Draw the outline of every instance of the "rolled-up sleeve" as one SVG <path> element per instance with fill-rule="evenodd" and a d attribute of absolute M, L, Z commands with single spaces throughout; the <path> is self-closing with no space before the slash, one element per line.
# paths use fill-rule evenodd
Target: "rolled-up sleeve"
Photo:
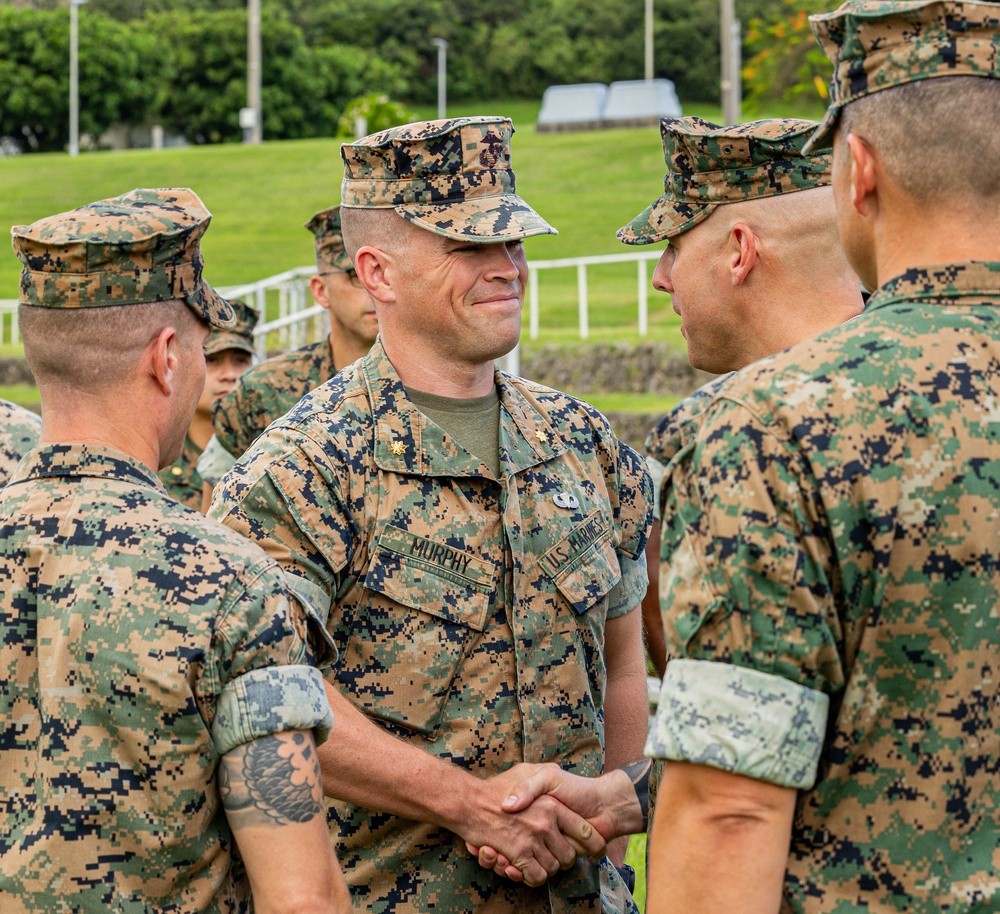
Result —
<path fill-rule="evenodd" d="M 302 665 L 268 667 L 250 671 L 228 682 L 220 696 L 212 729 L 212 736 L 220 756 L 241 745 L 261 737 L 292 730 L 311 730 L 317 745 L 325 741 L 333 725 L 333 716 L 327 699 L 322 675 L 316 668 Z"/>
<path fill-rule="evenodd" d="M 730 664 L 699 660 L 671 659 L 664 677 L 657 714 L 646 745 L 646 755 L 654 758 L 703 764 L 786 787 L 809 789 L 815 782 L 829 708 L 829 696 L 778 676 Z"/>

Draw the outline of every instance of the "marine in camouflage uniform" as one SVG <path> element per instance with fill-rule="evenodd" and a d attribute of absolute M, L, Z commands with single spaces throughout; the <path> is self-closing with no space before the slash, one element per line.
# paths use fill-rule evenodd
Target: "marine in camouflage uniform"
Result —
<path fill-rule="evenodd" d="M 260 318 L 257 310 L 239 299 L 228 302 L 234 313 L 234 325 L 226 330 L 212 329 L 204 346 L 206 361 L 206 381 L 193 418 L 185 438 L 181 455 L 173 464 L 159 471 L 159 477 L 169 495 L 188 507 L 200 510 L 202 505 L 203 480 L 199 466 L 200 459 L 212 435 L 212 411 L 221 396 L 228 394 L 237 383 L 241 374 L 250 368 L 255 354 L 253 332 Z"/>
<path fill-rule="evenodd" d="M 41 427 L 41 420 L 38 415 L 13 403 L 0 399 L 0 488 L 5 484 L 13 473 L 22 456 L 36 444 Z"/>
<path fill-rule="evenodd" d="M 271 422 L 283 415 L 306 394 L 334 376 L 339 370 L 354 361 L 374 342 L 377 330 L 373 304 L 358 283 L 351 259 L 344 248 L 341 230 L 340 206 L 316 213 L 305 226 L 315 237 L 317 275 L 311 284 L 315 299 L 327 308 L 331 316 L 331 332 L 327 338 L 266 360 L 246 373 L 233 391 L 219 400 L 212 415 L 217 444 L 232 456 L 242 455 Z"/>
<path fill-rule="evenodd" d="M 211 216 L 187 189 L 141 190 L 12 229 L 14 247 L 23 264 L 20 314 L 26 354 L 46 402 L 46 435 L 61 442 L 31 450 L 0 497 L 0 656 L 2 740 L 0 747 L 0 905 L 5 913 L 68 911 L 234 912 L 248 910 L 249 882 L 232 854 L 236 834 L 256 894 L 297 890 L 261 867 L 261 840 L 314 856 L 308 871 L 337 875 L 325 825 L 312 731 L 322 740 L 333 722 L 319 672 L 308 663 L 304 616 L 290 612 L 284 581 L 273 560 L 257 547 L 168 498 L 155 475 L 156 454 L 174 452 L 197 397 L 198 364 L 207 324 L 225 328 L 233 311 L 203 280 L 199 240 Z M 95 364 L 81 339 L 104 345 L 107 324 L 120 326 L 104 351 L 110 359 L 142 359 L 142 367 L 95 377 L 79 368 Z M 76 350 L 67 355 L 57 334 L 73 322 Z M 161 329 L 152 344 L 142 328 L 158 320 L 188 329 Z M 108 403 L 135 404 L 135 412 L 113 413 Z M 176 374 L 162 374 L 169 345 Z M 89 443 L 74 440 L 69 428 L 84 428 Z M 167 379 L 174 395 L 168 407 L 161 382 Z"/>
<path fill-rule="evenodd" d="M 695 910 L 713 873 L 711 903 L 724 907 L 733 896 L 752 907 L 808 912 L 878 911 L 949 912 L 994 911 L 1000 903 L 997 768 L 1000 746 L 997 607 L 1000 603 L 1000 455 L 996 411 L 1000 390 L 1000 264 L 995 259 L 999 234 L 995 137 L 979 142 L 980 124 L 963 113 L 974 109 L 994 124 L 1000 111 L 999 11 L 992 3 L 931 1 L 915 3 L 851 3 L 811 23 L 835 67 L 830 109 L 812 144 L 835 146 L 833 183 L 845 249 L 872 293 L 865 315 L 742 372 L 716 397 L 699 431 L 678 507 L 685 529 L 664 589 L 670 659 L 648 753 L 693 765 L 666 767 L 654 830 L 649 910 Z M 726 866 L 692 852 L 668 873 L 682 847 L 713 847 L 711 832 L 684 827 L 698 811 L 690 796 L 697 786 L 739 791 L 758 826 L 724 847 Z M 968 261 L 938 260 L 957 236 Z M 928 245 L 913 213 L 920 210 L 935 230 Z"/>
<path fill-rule="evenodd" d="M 613 714 L 604 719 L 622 654 L 611 631 L 629 631 L 628 654 L 637 673 L 634 718 L 641 748 L 647 705 L 636 607 L 646 582 L 642 551 L 649 524 L 649 480 L 638 455 L 616 439 L 603 416 L 575 398 L 500 372 L 484 359 L 486 399 L 495 402 L 496 467 L 486 454 L 474 454 L 424 412 L 427 397 L 402 375 L 431 360 L 420 337 L 403 335 L 380 314 L 380 340 L 366 357 L 311 393 L 266 432 L 221 483 L 211 513 L 277 555 L 286 571 L 330 604 L 328 628 L 341 654 L 326 676 L 365 718 L 345 718 L 345 730 L 372 733 L 356 750 L 357 777 L 327 782 L 330 816 L 355 904 L 362 911 L 516 914 L 637 911 L 608 857 L 598 864 L 584 857 L 539 888 L 513 882 L 479 866 L 462 841 L 503 843 L 505 814 L 495 817 L 508 788 L 497 789 L 487 831 L 476 803 L 516 762 L 550 762 L 593 776 L 605 765 L 605 731 L 627 726 Z M 523 297 L 523 277 L 510 264 L 524 264 L 520 238 L 554 231 L 515 192 L 509 157 L 510 122 L 503 118 L 466 118 L 397 127 L 346 146 L 342 209 L 392 208 L 420 230 L 394 223 L 393 235 L 414 239 L 399 248 L 420 279 L 440 261 L 422 258 L 414 248 L 420 237 L 458 271 L 484 257 L 504 276 L 502 294 Z M 358 269 L 378 302 L 383 291 L 366 272 L 375 254 L 358 253 Z"/>
<path fill-rule="evenodd" d="M 803 154 L 803 147 L 818 124 L 798 119 L 770 119 L 723 127 L 695 117 L 662 118 L 660 125 L 666 171 L 663 194 L 617 233 L 628 245 L 669 242 L 652 276 L 655 288 L 670 295 L 688 343 L 690 361 L 696 368 L 727 374 L 860 314 L 863 307 L 859 283 L 840 249 L 830 181 L 831 156 L 826 148 Z M 654 513 L 658 522 L 647 546 L 651 582 L 642 606 L 648 652 L 661 678 L 665 670 L 666 652 L 659 606 L 659 573 L 672 559 L 673 535 L 662 536 L 674 521 L 663 505 L 671 501 L 671 477 L 681 476 L 701 415 L 722 382 L 716 378 L 665 416 L 651 432 L 646 444 L 647 462 L 657 495 Z"/>

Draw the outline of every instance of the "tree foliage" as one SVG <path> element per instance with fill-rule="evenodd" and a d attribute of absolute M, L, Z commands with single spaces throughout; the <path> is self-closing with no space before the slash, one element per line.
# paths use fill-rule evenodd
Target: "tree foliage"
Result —
<path fill-rule="evenodd" d="M 743 69 L 743 79 L 748 91 L 746 98 L 748 110 L 758 112 L 777 101 L 792 109 L 814 107 L 817 101 L 826 101 L 829 95 L 828 86 L 833 66 L 812 35 L 808 20 L 809 13 L 826 12 L 831 6 L 824 0 L 783 0 L 780 8 L 773 11 L 769 17 L 753 19 L 744 39 L 751 56 Z"/>
<path fill-rule="evenodd" d="M 407 106 L 435 104 L 437 89 L 437 51 L 432 38 L 448 41 L 448 100 L 539 98 L 548 85 L 640 79 L 644 76 L 644 0 L 508 0 L 500 5 L 464 0 L 261 0 L 264 136 L 271 139 L 331 135 L 354 99 L 384 95 Z M 139 126 L 158 123 L 194 142 L 239 141 L 239 111 L 246 103 L 247 0 L 89 0 L 80 10 L 81 131 L 97 135 L 116 122 Z M 68 0 L 0 0 L 0 135 L 11 135 L 44 149 L 61 148 L 68 132 Z M 655 76 L 671 78 L 682 101 L 719 101 L 719 0 L 654 0 Z M 745 71 L 753 100 L 778 91 L 796 93 L 810 87 L 816 57 L 794 43 L 805 37 L 792 9 L 813 7 L 819 0 L 769 0 L 735 0 L 753 56 Z"/>

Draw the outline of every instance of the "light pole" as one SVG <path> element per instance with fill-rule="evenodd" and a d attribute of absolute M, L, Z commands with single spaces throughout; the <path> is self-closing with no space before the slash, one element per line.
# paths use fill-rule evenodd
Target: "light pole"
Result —
<path fill-rule="evenodd" d="M 733 125 L 740 120 L 742 95 L 740 66 L 741 50 L 740 23 L 735 17 L 734 0 L 720 0 L 720 44 L 721 66 L 721 96 L 724 125 Z"/>
<path fill-rule="evenodd" d="M 653 39 L 654 22 L 653 11 L 653 0 L 645 0 L 645 71 L 644 75 L 647 82 L 652 81 L 654 74 Z"/>
<path fill-rule="evenodd" d="M 262 143 L 263 133 L 262 110 L 261 17 L 261 7 L 260 0 L 248 0 L 247 88 L 247 108 L 241 111 L 241 125 L 245 130 L 245 140 L 252 144 Z"/>
<path fill-rule="evenodd" d="M 69 109 L 69 146 L 68 150 L 70 157 L 77 157 L 79 150 L 79 81 L 78 48 L 79 43 L 78 32 L 78 7 L 88 0 L 70 0 L 70 86 Z"/>
<path fill-rule="evenodd" d="M 438 113 L 438 119 L 444 119 L 446 116 L 446 90 L 447 68 L 447 54 L 448 42 L 440 38 L 431 38 L 432 42 L 438 49 L 438 97 L 437 101 Z"/>

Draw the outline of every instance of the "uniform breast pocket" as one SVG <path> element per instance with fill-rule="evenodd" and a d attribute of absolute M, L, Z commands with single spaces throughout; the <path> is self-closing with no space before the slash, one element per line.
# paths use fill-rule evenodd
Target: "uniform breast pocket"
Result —
<path fill-rule="evenodd" d="M 615 550 L 610 541 L 610 529 L 599 512 L 594 512 L 543 555 L 541 564 L 561 595 L 577 615 L 585 614 L 604 599 L 621 578 L 621 570 Z"/>
<path fill-rule="evenodd" d="M 364 582 L 364 599 L 357 609 L 338 676 L 348 694 L 368 715 L 398 724 L 426 735 L 435 730 L 469 644 L 484 627 L 494 586 L 494 565 L 474 555 L 391 526 L 384 528 L 374 549 Z"/>

